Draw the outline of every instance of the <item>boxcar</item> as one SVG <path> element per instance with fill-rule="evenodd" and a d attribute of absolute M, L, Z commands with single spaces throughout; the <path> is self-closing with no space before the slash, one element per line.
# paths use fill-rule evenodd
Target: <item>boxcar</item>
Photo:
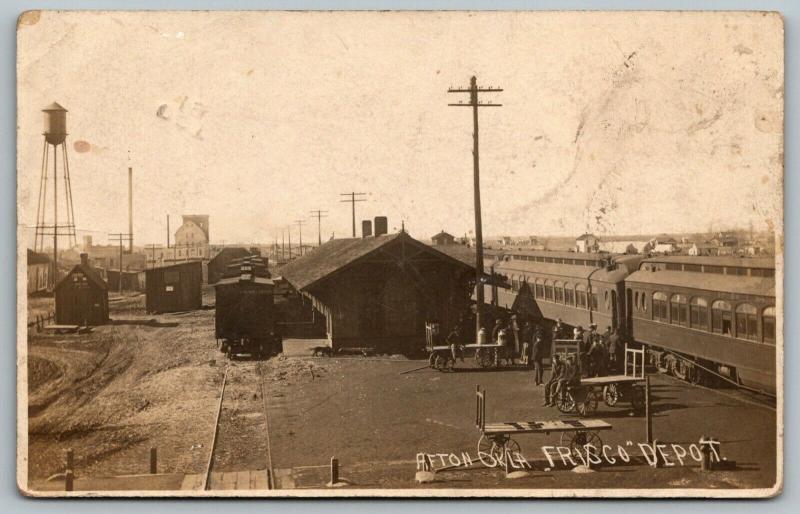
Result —
<path fill-rule="evenodd" d="M 146 290 L 146 312 L 177 312 L 198 309 L 202 307 L 202 261 L 190 261 L 183 263 L 175 264 L 146 270 L 145 286 Z"/>
<path fill-rule="evenodd" d="M 222 279 L 216 283 L 215 332 L 220 349 L 230 356 L 247 354 L 257 359 L 281 352 L 281 339 L 276 330 L 276 312 L 274 304 L 274 284 L 272 280 L 254 275 L 248 272 L 243 272 L 239 276 Z"/>
<path fill-rule="evenodd" d="M 655 363 L 679 377 L 692 381 L 700 381 L 708 370 L 728 377 L 739 384 L 775 394 L 776 344 L 775 269 L 774 258 L 705 257 L 673 256 L 647 259 L 641 263 L 640 269 L 626 278 L 626 301 L 630 327 L 636 340 L 648 345 Z"/>

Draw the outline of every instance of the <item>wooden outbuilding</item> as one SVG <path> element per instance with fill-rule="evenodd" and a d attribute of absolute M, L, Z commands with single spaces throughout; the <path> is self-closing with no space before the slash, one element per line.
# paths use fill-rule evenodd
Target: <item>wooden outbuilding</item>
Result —
<path fill-rule="evenodd" d="M 136 271 L 122 270 L 122 291 L 145 291 L 145 281 L 146 283 L 145 271 Z M 108 286 L 111 291 L 119 291 L 119 282 L 120 270 L 107 270 L 106 273 Z"/>
<path fill-rule="evenodd" d="M 190 261 L 146 270 L 145 284 L 146 288 L 146 312 L 178 312 L 199 309 L 202 305 L 202 261 Z"/>
<path fill-rule="evenodd" d="M 286 265 L 278 271 L 292 286 L 312 302 L 313 308 L 324 316 L 327 337 L 332 347 L 374 348 L 378 353 L 412 353 L 425 347 L 425 322 L 437 321 L 448 329 L 458 323 L 460 318 L 468 315 L 474 281 L 474 268 L 410 237 L 405 231 L 394 234 L 332 240 Z"/>
<path fill-rule="evenodd" d="M 250 256 L 250 252 L 246 249 L 241 247 L 225 247 L 218 252 L 208 263 L 207 268 L 207 284 L 214 284 L 224 277 L 227 271 L 229 264 L 235 259 L 239 259 Z"/>
<path fill-rule="evenodd" d="M 55 309 L 56 325 L 96 325 L 108 322 L 109 318 L 108 287 L 106 283 L 99 274 L 89 265 L 87 254 L 81 254 L 81 263 L 73 267 L 71 271 L 55 285 Z"/>

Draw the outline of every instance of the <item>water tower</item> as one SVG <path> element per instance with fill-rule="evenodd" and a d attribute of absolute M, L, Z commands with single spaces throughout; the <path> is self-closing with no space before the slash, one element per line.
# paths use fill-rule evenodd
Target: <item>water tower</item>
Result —
<path fill-rule="evenodd" d="M 60 237 L 67 237 L 70 246 L 76 246 L 76 236 L 67 150 L 65 141 L 67 136 L 66 123 L 66 110 L 56 102 L 44 108 L 44 137 L 36 227 L 34 249 L 42 253 L 46 236 L 53 236 L 53 285 L 57 280 L 58 242 Z M 59 219 L 59 204 L 65 209 L 61 219 Z M 60 180 L 63 186 L 59 192 L 59 185 Z M 49 208 L 52 214 L 47 214 Z"/>

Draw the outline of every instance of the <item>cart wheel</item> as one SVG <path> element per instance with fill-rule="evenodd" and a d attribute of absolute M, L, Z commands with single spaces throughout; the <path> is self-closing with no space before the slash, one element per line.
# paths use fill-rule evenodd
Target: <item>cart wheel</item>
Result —
<path fill-rule="evenodd" d="M 492 437 L 487 437 L 484 433 L 481 437 L 478 444 L 478 450 L 479 454 L 490 455 L 499 463 L 504 462 L 504 454 L 503 445 L 505 442 L 505 450 L 512 455 L 516 455 L 521 454 L 521 447 L 517 441 L 505 435 L 501 435 Z"/>
<path fill-rule="evenodd" d="M 686 363 L 681 359 L 676 359 L 671 362 L 670 369 L 672 373 L 675 377 L 685 381 L 687 378 L 687 373 L 688 371 Z"/>
<path fill-rule="evenodd" d="M 429 367 L 434 368 L 436 367 L 436 363 L 437 355 L 436 353 L 431 353 L 429 357 Z"/>
<path fill-rule="evenodd" d="M 576 458 L 579 462 L 583 462 L 587 460 L 587 451 L 594 457 L 599 457 L 602 450 L 602 441 L 597 432 L 589 432 L 578 431 L 574 432 L 566 432 L 562 433 L 560 445 L 563 447 L 568 447 L 570 451 Z M 586 445 L 591 445 L 588 449 Z"/>
<path fill-rule="evenodd" d="M 574 411 L 576 407 L 576 403 L 572 394 L 569 390 L 558 395 L 556 399 L 556 405 L 559 411 L 563 413 L 570 413 Z"/>
<path fill-rule="evenodd" d="M 632 387 L 630 393 L 630 402 L 634 411 L 640 411 L 644 409 L 645 405 L 645 392 L 643 387 Z"/>
<path fill-rule="evenodd" d="M 597 395 L 593 389 L 589 389 L 586 393 L 584 400 L 582 402 L 578 402 L 577 405 L 578 413 L 582 416 L 588 416 L 596 412 L 598 404 L 598 399 Z"/>
<path fill-rule="evenodd" d="M 612 383 L 607 385 L 603 389 L 603 399 L 607 406 L 613 407 L 619 401 L 620 395 L 618 388 L 616 383 Z"/>

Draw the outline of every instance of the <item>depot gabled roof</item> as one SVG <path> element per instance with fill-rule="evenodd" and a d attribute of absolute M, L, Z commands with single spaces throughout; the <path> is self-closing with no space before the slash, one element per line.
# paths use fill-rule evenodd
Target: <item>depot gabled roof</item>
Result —
<path fill-rule="evenodd" d="M 395 241 L 403 241 L 465 269 L 473 268 L 467 264 L 414 239 L 402 231 L 397 233 L 359 238 L 333 239 L 306 254 L 288 263 L 278 270 L 278 274 L 284 278 L 298 290 L 306 290 L 325 279 L 332 274 L 355 263 Z"/>

